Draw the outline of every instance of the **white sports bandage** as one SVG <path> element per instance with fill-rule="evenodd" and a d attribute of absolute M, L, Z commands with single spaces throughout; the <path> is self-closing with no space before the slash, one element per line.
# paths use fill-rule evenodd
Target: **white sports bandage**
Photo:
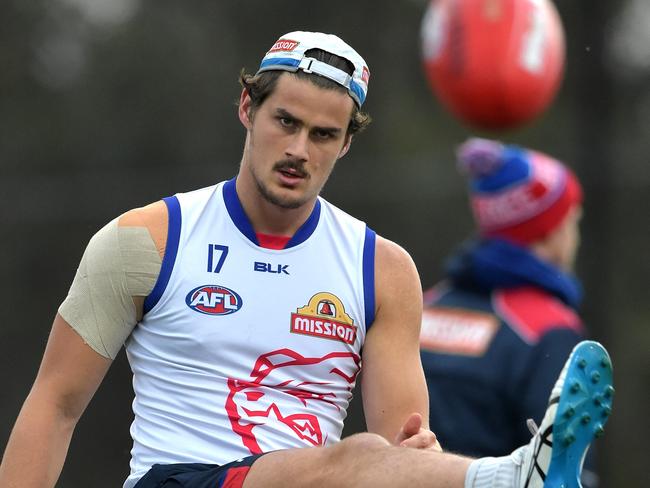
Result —
<path fill-rule="evenodd" d="M 85 251 L 70 289 L 66 298 L 59 308 L 59 313 L 82 338 L 89 345 L 102 356 L 114 359 L 136 324 L 142 311 L 136 309 L 133 297 L 146 297 L 152 290 L 158 277 L 162 261 L 147 227 L 119 226 L 117 217 L 96 233 L 90 241 Z"/>

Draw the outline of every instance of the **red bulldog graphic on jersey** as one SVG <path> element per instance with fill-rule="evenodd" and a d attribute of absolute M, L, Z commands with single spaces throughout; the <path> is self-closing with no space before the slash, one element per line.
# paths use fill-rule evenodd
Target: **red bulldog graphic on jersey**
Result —
<path fill-rule="evenodd" d="M 253 455 L 263 452 L 255 431 L 260 430 L 261 439 L 267 434 L 295 437 L 299 440 L 298 444 L 323 445 L 327 439 L 327 434 L 323 432 L 318 413 L 337 416 L 341 404 L 347 404 L 351 396 L 351 391 L 359 371 L 360 356 L 351 352 L 333 352 L 321 357 L 306 357 L 295 351 L 284 348 L 264 354 L 258 358 L 251 372 L 250 379 L 243 380 L 228 378 L 229 393 L 226 402 L 226 408 L 233 431 L 241 437 L 243 443 Z M 326 414 L 327 409 L 333 410 Z"/>

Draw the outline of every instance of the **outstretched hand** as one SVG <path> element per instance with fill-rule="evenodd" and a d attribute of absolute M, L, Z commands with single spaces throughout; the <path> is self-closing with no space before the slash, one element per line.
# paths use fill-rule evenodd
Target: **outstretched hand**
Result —
<path fill-rule="evenodd" d="M 431 449 L 437 451 L 442 452 L 442 448 L 437 440 L 436 435 L 430 430 L 422 428 L 423 419 L 420 413 L 412 413 L 409 417 L 400 430 L 394 441 L 394 445 L 419 449 Z"/>

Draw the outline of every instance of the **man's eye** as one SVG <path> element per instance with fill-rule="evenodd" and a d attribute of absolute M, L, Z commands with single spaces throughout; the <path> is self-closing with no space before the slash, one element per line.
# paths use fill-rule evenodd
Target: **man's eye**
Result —
<path fill-rule="evenodd" d="M 333 136 L 332 135 L 330 132 L 326 131 L 315 131 L 314 134 L 317 138 L 322 139 L 327 139 Z"/>
<path fill-rule="evenodd" d="M 289 118 L 285 117 L 281 117 L 280 116 L 279 121 L 282 126 L 289 127 L 293 125 L 293 120 Z"/>

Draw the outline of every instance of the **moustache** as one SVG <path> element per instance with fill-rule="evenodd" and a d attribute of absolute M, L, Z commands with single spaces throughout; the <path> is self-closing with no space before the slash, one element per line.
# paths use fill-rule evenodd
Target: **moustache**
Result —
<path fill-rule="evenodd" d="M 296 174 L 296 176 L 303 178 L 309 178 L 309 173 L 305 171 L 303 162 L 296 161 L 290 160 L 283 160 L 275 163 L 273 169 L 277 171 L 290 171 Z"/>

